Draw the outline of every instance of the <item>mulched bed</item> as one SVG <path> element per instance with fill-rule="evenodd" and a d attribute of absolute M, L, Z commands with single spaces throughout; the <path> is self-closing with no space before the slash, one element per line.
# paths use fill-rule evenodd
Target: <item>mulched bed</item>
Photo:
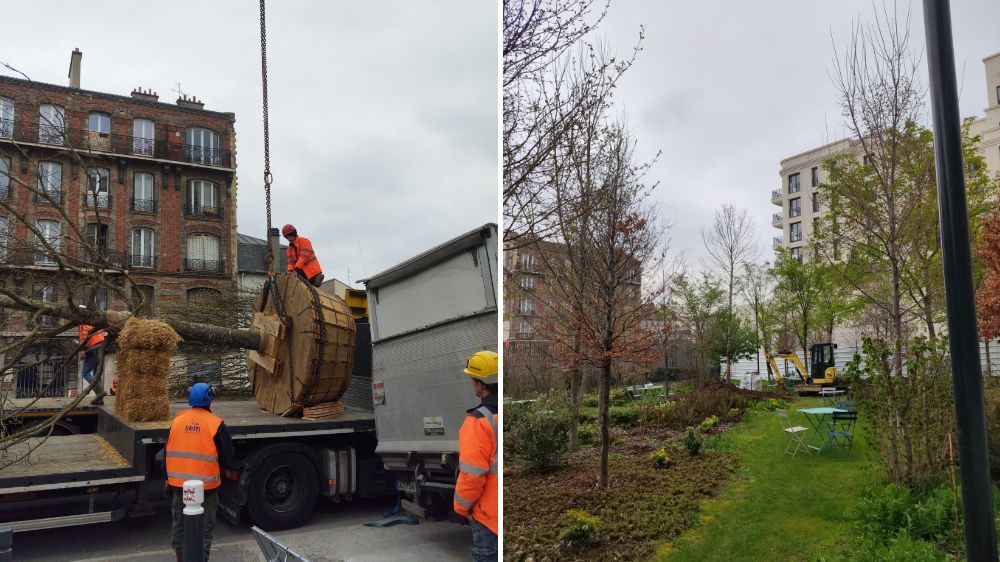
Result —
<path fill-rule="evenodd" d="M 504 559 L 513 561 L 600 560 L 635 560 L 650 556 L 658 543 L 670 540 L 691 525 L 703 499 L 716 493 L 738 466 L 738 459 L 734 454 L 712 451 L 691 458 L 684 449 L 670 454 L 675 463 L 668 468 L 656 469 L 649 457 L 649 453 L 666 445 L 668 440 L 675 440 L 684 432 L 668 429 L 637 428 L 626 432 L 618 430 L 613 433 L 610 460 L 610 488 L 603 491 L 596 490 L 600 454 L 596 447 L 583 449 L 570 456 L 567 466 L 555 472 L 543 475 L 522 474 L 516 467 L 504 468 Z M 571 508 L 582 509 L 601 518 L 599 543 L 581 552 L 566 549 L 559 541 L 563 514 Z"/>

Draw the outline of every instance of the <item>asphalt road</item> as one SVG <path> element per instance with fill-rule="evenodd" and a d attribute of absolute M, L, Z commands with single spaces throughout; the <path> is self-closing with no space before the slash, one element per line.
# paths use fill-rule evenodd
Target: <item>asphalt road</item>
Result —
<path fill-rule="evenodd" d="M 362 523 L 382 519 L 383 512 L 391 508 L 391 503 L 382 501 L 347 504 L 335 504 L 322 499 L 307 524 L 295 530 L 271 533 L 282 543 L 315 562 L 358 561 L 464 561 L 470 559 L 469 544 L 472 537 L 468 527 L 445 521 L 379 528 L 364 527 Z M 20 533 L 14 536 L 13 554 L 16 561 L 139 562 L 174 562 L 176 557 L 170 546 L 170 516 L 168 508 L 153 516 L 111 523 Z M 247 523 L 238 528 L 220 518 L 216 527 L 211 562 L 256 562 L 265 560 Z"/>

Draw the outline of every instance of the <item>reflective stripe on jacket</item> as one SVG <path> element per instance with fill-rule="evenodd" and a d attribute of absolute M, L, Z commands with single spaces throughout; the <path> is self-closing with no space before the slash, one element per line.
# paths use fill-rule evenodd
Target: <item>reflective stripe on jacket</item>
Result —
<path fill-rule="evenodd" d="M 181 489 L 185 480 L 203 480 L 206 491 L 221 486 L 218 452 L 213 440 L 223 420 L 203 408 L 191 408 L 177 414 L 172 422 L 165 453 L 166 458 L 167 484 Z"/>
<path fill-rule="evenodd" d="M 294 241 L 290 242 L 287 251 L 287 256 L 288 272 L 291 273 L 296 269 L 302 269 L 308 280 L 323 272 L 316 257 L 311 243 L 308 239 L 301 236 L 297 236 Z"/>
<path fill-rule="evenodd" d="M 105 337 L 105 332 L 102 330 L 95 331 L 94 326 L 82 324 L 78 326 L 78 340 L 85 345 L 88 349 L 97 345 L 104 341 Z"/>
<path fill-rule="evenodd" d="M 459 432 L 459 471 L 454 498 L 454 510 L 464 516 L 471 516 L 491 530 L 494 534 L 498 533 L 498 505 L 497 426 L 498 422 L 497 405 L 484 402 L 480 407 L 470 410 Z"/>

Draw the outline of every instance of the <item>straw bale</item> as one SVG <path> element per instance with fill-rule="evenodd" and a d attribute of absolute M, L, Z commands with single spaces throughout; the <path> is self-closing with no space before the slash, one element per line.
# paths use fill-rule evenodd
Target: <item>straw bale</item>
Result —
<path fill-rule="evenodd" d="M 128 401 L 120 414 L 123 419 L 132 422 L 160 421 L 169 419 L 170 415 L 170 404 L 168 399 L 165 394 L 163 396 L 150 398 L 133 398 Z"/>
<path fill-rule="evenodd" d="M 116 339 L 121 349 L 139 349 L 172 352 L 181 339 L 171 327 L 163 322 L 155 320 L 130 317 Z"/>

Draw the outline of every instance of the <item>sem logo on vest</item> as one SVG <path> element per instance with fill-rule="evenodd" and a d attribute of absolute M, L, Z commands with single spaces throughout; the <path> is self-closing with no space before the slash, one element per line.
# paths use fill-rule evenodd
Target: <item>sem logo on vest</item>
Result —
<path fill-rule="evenodd" d="M 186 425 L 183 429 L 187 432 L 193 432 L 200 433 L 200 425 L 196 422 L 195 422 L 190 425 Z"/>

